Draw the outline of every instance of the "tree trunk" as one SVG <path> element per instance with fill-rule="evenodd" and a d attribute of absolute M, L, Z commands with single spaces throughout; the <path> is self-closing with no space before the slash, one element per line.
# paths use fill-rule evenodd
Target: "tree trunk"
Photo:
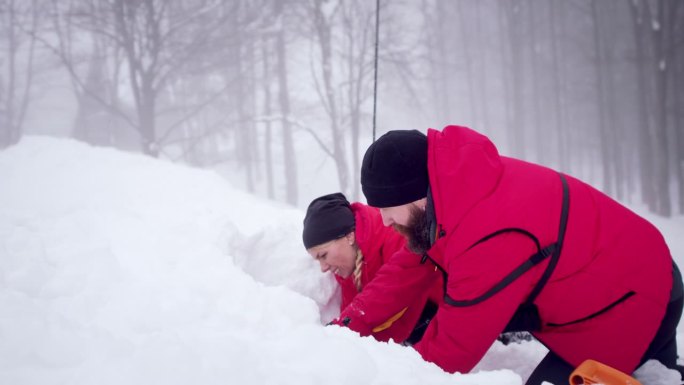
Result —
<path fill-rule="evenodd" d="M 333 85 L 332 72 L 332 34 L 330 22 L 327 18 L 322 9 L 322 0 L 314 0 L 314 24 L 320 49 L 321 59 L 321 66 L 323 81 L 323 101 L 325 105 L 331 122 L 332 140 L 332 152 L 337 171 L 340 191 L 344 193 L 348 193 L 348 168 L 345 151 L 344 136 L 339 126 L 339 119 L 337 102 Z"/>
<path fill-rule="evenodd" d="M 139 119 L 140 125 L 139 130 L 141 135 L 142 149 L 145 154 L 155 158 L 159 156 L 159 144 L 157 143 L 156 130 L 156 95 L 155 95 L 151 85 L 151 80 L 146 77 L 142 77 L 141 98 L 141 103 L 138 109 Z"/>
<path fill-rule="evenodd" d="M 246 65 L 244 78 L 246 87 L 244 97 L 246 105 L 245 112 L 245 121 L 242 129 L 245 131 L 246 149 L 246 166 L 248 182 L 248 186 L 251 186 L 250 193 L 256 190 L 255 182 L 259 179 L 259 170 L 256 166 L 259 161 L 259 149 L 257 142 L 255 115 L 256 107 L 256 96 L 254 91 L 256 86 L 255 81 L 255 69 L 256 65 L 254 51 L 255 48 L 253 39 L 249 37 L 245 37 L 245 59 Z"/>
<path fill-rule="evenodd" d="M 614 25 L 615 17 L 607 17 L 600 25 L 603 29 L 602 38 L 603 36 L 603 55 L 605 67 L 605 71 L 603 72 L 605 84 L 605 105 L 607 108 L 607 115 L 606 136 L 608 140 L 606 147 L 609 152 L 608 157 L 610 160 L 610 167 L 613 172 L 613 183 L 615 195 L 618 200 L 624 200 L 624 166 L 622 156 L 626 138 L 618 138 L 618 134 L 616 131 L 618 127 L 616 112 L 616 98 L 615 81 L 616 63 L 614 59 L 615 54 L 613 48 L 616 42 L 614 36 L 614 32 L 617 26 Z M 603 4 L 607 9 L 606 15 L 616 15 L 615 2 L 606 2 Z"/>
<path fill-rule="evenodd" d="M 542 97 L 540 84 L 542 73 L 542 68 L 540 64 L 541 56 L 538 52 L 541 45 L 537 34 L 536 5 L 528 1 L 528 10 L 529 14 L 527 22 L 528 32 L 528 52 L 531 72 L 529 76 L 532 82 L 531 89 L 531 97 L 532 107 L 531 116 L 532 116 L 530 129 L 534 134 L 534 143 L 536 143 L 536 152 L 537 160 L 542 164 L 548 164 L 549 160 L 547 155 L 548 151 L 546 147 L 552 136 L 552 132 L 547 124 L 542 124 Z"/>
<path fill-rule="evenodd" d="M 672 109 L 674 116 L 674 130 L 676 138 L 676 169 L 678 188 L 678 193 L 679 213 L 684 215 L 684 55 L 683 50 L 675 50 L 675 56 L 673 59 L 674 75 L 673 73 L 674 103 L 674 108 Z M 674 19 L 678 22 L 677 27 L 681 28 L 684 27 L 684 19 L 682 17 Z M 672 45 L 682 44 L 681 40 L 675 40 Z"/>
<path fill-rule="evenodd" d="M 101 146 L 111 146 L 115 145 L 112 131 L 109 125 L 108 114 L 102 106 L 90 95 L 97 95 L 103 100 L 109 101 L 110 93 L 105 73 L 106 65 L 106 57 L 102 49 L 96 40 L 97 36 L 92 36 L 94 40 L 93 48 L 88 65 L 88 72 L 82 86 L 83 90 L 76 86 L 74 88 L 77 104 L 77 110 L 75 119 L 73 124 L 72 137 L 90 144 Z"/>
<path fill-rule="evenodd" d="M 606 64 L 604 58 L 605 46 L 604 36 L 602 35 L 600 26 L 601 20 L 597 0 L 592 0 L 591 5 L 593 33 L 594 39 L 594 51 L 596 63 L 595 79 L 597 101 L 596 106 L 599 119 L 599 134 L 601 154 L 603 189 L 606 194 L 611 195 L 613 191 L 611 163 L 609 138 L 610 138 L 606 112 L 608 108 L 606 101 L 606 92 L 604 84 L 606 76 Z"/>
<path fill-rule="evenodd" d="M 154 3 L 145 2 L 143 11 L 137 8 L 135 4 L 130 4 L 123 0 L 116 0 L 112 5 L 116 23 L 116 31 L 120 37 L 120 43 L 126 54 L 129 72 L 129 80 L 134 100 L 138 119 L 136 127 L 140 135 L 141 145 L 144 154 L 157 158 L 160 150 L 156 135 L 156 92 L 154 85 L 157 67 L 155 68 L 157 49 L 160 43 L 159 24 L 150 23 L 144 30 L 144 34 L 138 30 L 137 21 L 140 12 L 144 12 L 144 17 L 146 21 L 154 20 L 156 15 Z M 149 50 L 153 60 L 143 61 L 140 50 L 144 40 L 144 48 Z M 144 67 L 145 63 L 149 67 Z"/>
<path fill-rule="evenodd" d="M 525 158 L 525 147 L 526 139 L 525 128 L 526 122 L 523 90 L 525 77 L 523 63 L 523 55 L 524 51 L 523 38 L 523 23 L 518 19 L 523 17 L 521 9 L 523 2 L 515 0 L 510 2 L 506 2 L 508 21 L 511 52 L 511 85 L 513 104 L 513 119 L 514 123 L 512 127 L 508 127 L 509 137 L 512 152 L 516 157 Z"/>
<path fill-rule="evenodd" d="M 268 37 L 262 37 L 262 49 L 263 71 L 264 113 L 265 117 L 264 122 L 264 159 L 266 179 L 266 185 L 267 195 L 269 199 L 275 199 L 273 168 L 272 151 L 271 144 L 272 140 L 271 109 L 271 103 L 270 54 L 269 44 L 270 40 Z"/>
<path fill-rule="evenodd" d="M 250 141 L 251 129 L 249 122 L 251 120 L 247 110 L 248 108 L 250 88 L 248 82 L 249 63 L 244 63 L 247 59 L 249 49 L 247 45 L 246 38 L 242 32 L 240 19 L 244 12 L 244 3 L 240 2 L 236 11 L 232 13 L 233 17 L 233 33 L 236 37 L 236 44 L 233 57 L 234 63 L 236 67 L 235 74 L 236 93 L 235 98 L 237 119 L 238 123 L 236 127 L 236 152 L 240 168 L 244 169 L 247 192 L 254 193 L 255 189 L 255 183 L 252 171 L 252 157 Z"/>
<path fill-rule="evenodd" d="M 678 213 L 684 213 L 684 131 L 682 112 L 684 108 L 682 97 L 682 81 L 683 57 L 681 48 L 684 44 L 684 39 L 681 32 L 684 27 L 684 7 L 681 0 L 670 0 L 667 4 L 667 10 L 663 15 L 663 19 L 667 18 L 666 23 L 667 42 L 666 49 L 666 66 L 670 68 L 666 75 L 670 78 L 667 82 L 671 97 L 668 110 L 671 116 L 669 130 L 668 142 L 672 144 L 670 148 L 672 156 L 671 160 L 678 193 Z"/>
<path fill-rule="evenodd" d="M 644 34 L 647 33 L 648 23 L 644 21 L 645 15 L 637 2 L 630 2 L 630 12 L 632 20 L 633 37 L 636 51 L 636 60 L 635 64 L 637 73 L 637 99 L 638 103 L 637 107 L 639 123 L 639 141 L 638 145 L 639 163 L 640 189 L 642 202 L 646 203 L 651 211 L 655 211 L 655 193 L 652 173 L 654 156 L 652 152 L 651 135 L 649 135 L 651 121 L 648 116 L 649 115 L 648 96 L 650 92 L 646 78 L 646 73 L 648 69 L 647 51 L 644 42 Z"/>
<path fill-rule="evenodd" d="M 456 10 L 458 19 L 460 43 L 458 46 L 454 47 L 454 49 L 463 51 L 463 55 L 460 57 L 465 67 L 465 75 L 467 86 L 468 102 L 470 110 L 470 120 L 475 126 L 480 119 L 478 115 L 476 104 L 477 100 L 475 89 L 476 85 L 475 84 L 471 62 L 474 58 L 471 43 L 471 39 L 468 33 L 466 18 L 464 12 L 462 0 L 456 0 Z M 451 92 L 449 89 L 447 92 Z"/>
<path fill-rule="evenodd" d="M 10 0 L 8 6 L 7 34 L 8 44 L 8 80 L 7 93 L 5 97 L 5 104 L 6 124 L 7 130 L 4 140 L 0 144 L 0 148 L 6 147 L 16 143 L 16 139 L 18 135 L 16 123 L 16 113 L 15 92 L 17 80 L 16 62 L 18 53 L 17 33 L 15 28 L 16 13 L 14 0 Z"/>
<path fill-rule="evenodd" d="M 446 46 L 445 35 L 446 37 L 445 27 L 451 24 L 446 23 L 447 15 L 447 11 L 446 2 L 437 0 L 435 3 L 436 11 L 436 21 L 435 26 L 436 28 L 434 38 L 437 52 L 435 65 L 436 69 L 434 73 L 439 75 L 433 79 L 437 101 L 437 108 L 438 116 L 447 119 L 452 116 L 454 107 L 451 101 L 451 90 L 449 89 L 452 81 L 452 71 L 449 65 L 450 57 Z"/>
<path fill-rule="evenodd" d="M 348 93 L 347 97 L 349 106 L 351 137 L 353 178 L 351 199 L 355 201 L 359 200 L 360 193 L 359 188 L 360 177 L 359 172 L 360 167 L 359 162 L 360 111 L 360 95 L 362 84 L 360 84 L 363 77 L 364 56 L 357 58 L 357 54 L 363 54 L 366 47 L 362 45 L 359 48 L 355 43 L 354 29 L 350 20 L 344 25 L 348 28 L 345 34 L 347 37 L 347 73 Z M 359 11 L 359 4 L 354 4 L 353 9 Z M 358 65 L 361 69 L 357 72 L 354 65 Z M 360 63 L 355 63 L 354 59 L 360 59 Z"/>
<path fill-rule="evenodd" d="M 29 36 L 28 47 L 22 46 L 20 36 L 20 28 L 32 30 L 36 29 L 38 18 L 38 8 L 34 1 L 30 6 L 26 5 L 21 9 L 14 0 L 9 0 L 5 5 L 5 9 L 0 16 L 7 19 L 1 24 L 6 24 L 6 29 L 0 32 L 7 41 L 2 57 L 0 61 L 6 61 L 7 74 L 6 85 L 0 77 L 0 149 L 14 144 L 18 142 L 22 134 L 25 115 L 30 101 L 30 94 L 33 83 L 33 61 L 35 49 L 36 36 Z M 23 60 L 25 55 L 26 62 L 19 66 L 18 62 L 21 54 Z M 32 25 L 22 25 L 28 20 Z"/>
<path fill-rule="evenodd" d="M 277 37 L 278 77 L 279 91 L 278 95 L 281 115 L 283 146 L 285 175 L 286 189 L 286 202 L 292 205 L 296 205 L 298 200 L 298 188 L 297 169 L 296 154 L 294 148 L 292 130 L 290 122 L 290 101 L 287 74 L 287 64 L 285 40 L 285 31 L 281 28 L 278 32 Z M 284 18 L 283 11 L 283 1 L 276 1 L 276 15 L 281 18 Z"/>
<path fill-rule="evenodd" d="M 673 61 L 674 67 L 673 73 L 674 103 L 675 108 L 673 108 L 674 120 L 675 143 L 677 143 L 676 160 L 676 168 L 678 192 L 678 197 L 679 213 L 684 215 L 684 118 L 683 114 L 684 108 L 684 97 L 682 89 L 684 88 L 684 56 L 680 50 Z"/>
<path fill-rule="evenodd" d="M 565 102 L 565 68 L 559 57 L 564 56 L 563 41 L 563 37 L 565 34 L 565 15 L 562 8 L 564 3 L 555 1 L 549 2 L 549 14 L 551 33 L 552 65 L 553 91 L 553 109 L 555 125 L 555 130 L 557 134 L 558 167 L 562 171 L 569 171 L 568 149 L 569 143 L 569 135 L 566 133 L 564 104 Z"/>
<path fill-rule="evenodd" d="M 483 20 L 481 10 L 482 2 L 473 2 L 471 6 L 475 7 L 475 40 L 478 45 L 479 60 L 473 75 L 476 77 L 478 86 L 474 89 L 477 92 L 479 104 L 479 115 L 480 119 L 476 122 L 478 129 L 482 132 L 486 133 L 491 130 L 490 121 L 490 114 L 488 106 L 487 91 L 488 78 L 487 67 L 489 63 L 487 59 L 488 46 L 482 28 Z"/>
<path fill-rule="evenodd" d="M 353 177 L 351 184 L 351 192 L 350 200 L 358 201 L 360 197 L 360 156 L 359 145 L 361 133 L 362 104 L 371 96 L 369 84 L 372 80 L 372 70 L 375 35 L 375 15 L 371 8 L 363 5 L 363 0 L 356 0 L 341 3 L 342 17 L 342 24 L 344 40 L 344 49 L 346 73 L 346 97 L 342 100 L 347 103 L 344 107 L 348 118 L 351 135 L 351 158 Z"/>
<path fill-rule="evenodd" d="M 655 125 L 651 133 L 655 149 L 655 183 L 657 203 L 655 212 L 666 217 L 671 216 L 671 208 L 669 179 L 670 175 L 669 168 L 669 154 L 667 138 L 667 87 L 668 59 L 666 51 L 665 19 L 666 11 L 665 0 L 658 0 L 657 14 L 654 21 L 660 27 L 652 29 L 652 34 L 654 50 L 654 60 L 652 64 L 652 68 L 655 80 Z"/>
<path fill-rule="evenodd" d="M 500 57 L 500 64 L 503 92 L 503 101 L 505 112 L 505 127 L 509 133 L 511 127 L 515 126 L 515 122 L 512 109 L 513 109 L 512 102 L 513 98 L 511 90 L 511 80 L 512 76 L 511 65 L 510 37 L 508 39 L 506 35 L 510 36 L 511 27 L 510 23 L 506 22 L 507 17 L 505 8 L 508 7 L 500 4 L 497 7 L 498 30 L 499 34 L 498 36 L 499 44 L 498 49 Z"/>

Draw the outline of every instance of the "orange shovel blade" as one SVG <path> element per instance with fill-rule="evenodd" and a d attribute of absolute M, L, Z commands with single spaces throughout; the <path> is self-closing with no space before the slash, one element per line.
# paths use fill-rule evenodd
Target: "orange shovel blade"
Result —
<path fill-rule="evenodd" d="M 586 360 L 573 371 L 569 378 L 570 385 L 592 385 L 596 384 L 611 385 L 642 385 L 641 383 L 632 377 L 618 370 L 606 365 L 593 360 Z"/>

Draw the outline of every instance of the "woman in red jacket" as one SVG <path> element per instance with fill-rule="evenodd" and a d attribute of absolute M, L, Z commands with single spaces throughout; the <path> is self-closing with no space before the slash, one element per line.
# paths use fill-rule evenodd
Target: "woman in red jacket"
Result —
<path fill-rule="evenodd" d="M 390 228 L 384 227 L 378 210 L 359 203 L 350 204 L 342 193 L 334 193 L 314 199 L 309 206 L 304 220 L 303 241 L 308 253 L 319 262 L 322 272 L 332 272 L 341 287 L 342 295 L 341 310 L 345 309 L 373 278 L 381 267 L 394 278 L 384 285 L 382 289 L 393 291 L 396 295 L 377 303 L 373 297 L 367 298 L 365 306 L 371 306 L 378 309 L 377 314 L 381 318 L 370 332 L 379 341 L 392 340 L 409 344 L 417 342 L 435 311 L 441 294 L 439 283 L 440 277 L 432 265 L 421 263 L 421 257 L 409 251 L 405 246 L 406 240 Z"/>
<path fill-rule="evenodd" d="M 647 359 L 657 359 L 669 368 L 677 369 L 676 327 L 682 312 L 682 280 L 662 236 L 653 225 L 587 184 L 544 167 L 501 156 L 488 138 L 465 127 L 450 126 L 441 131 L 430 129 L 427 136 L 417 131 L 390 131 L 371 145 L 364 156 L 361 183 L 370 206 L 379 207 L 384 224 L 395 228 L 407 236 L 412 250 L 427 254 L 445 277 L 444 300 L 416 349 L 423 357 L 450 372 L 468 372 L 474 367 L 501 331 L 525 330 L 531 333 L 550 350 L 528 380 L 528 384 L 567 383 L 570 372 L 584 360 L 593 359 L 630 374 Z M 374 326 L 373 309 L 363 306 L 364 295 L 383 295 L 374 286 L 393 279 L 380 274 L 341 314 L 348 326 L 364 335 Z"/>

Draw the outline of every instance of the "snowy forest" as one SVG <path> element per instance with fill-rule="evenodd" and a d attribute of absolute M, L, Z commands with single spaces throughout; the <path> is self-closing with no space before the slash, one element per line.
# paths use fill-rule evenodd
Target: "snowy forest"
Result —
<path fill-rule="evenodd" d="M 249 192 L 302 208 L 320 192 L 343 191 L 352 199 L 362 199 L 359 189 L 360 160 L 372 138 L 392 129 L 439 129 L 448 124 L 466 125 L 491 137 L 503 154 L 551 166 L 586 180 L 620 200 L 646 204 L 652 212 L 668 217 L 684 212 L 684 3 L 680 0 L 378 0 L 0 0 L 0 149 L 16 144 L 24 135 L 42 134 L 72 137 L 97 146 L 109 146 L 222 172 Z M 373 102 L 377 74 L 377 105 Z"/>

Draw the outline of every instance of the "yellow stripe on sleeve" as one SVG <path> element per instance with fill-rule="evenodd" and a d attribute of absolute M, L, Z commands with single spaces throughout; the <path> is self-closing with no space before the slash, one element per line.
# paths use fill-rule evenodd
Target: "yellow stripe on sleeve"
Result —
<path fill-rule="evenodd" d="M 393 316 L 382 324 L 372 329 L 372 332 L 375 333 L 379 332 L 388 328 L 391 327 L 394 322 L 400 318 L 401 318 L 408 308 L 409 307 L 405 307 L 405 308 Z"/>

